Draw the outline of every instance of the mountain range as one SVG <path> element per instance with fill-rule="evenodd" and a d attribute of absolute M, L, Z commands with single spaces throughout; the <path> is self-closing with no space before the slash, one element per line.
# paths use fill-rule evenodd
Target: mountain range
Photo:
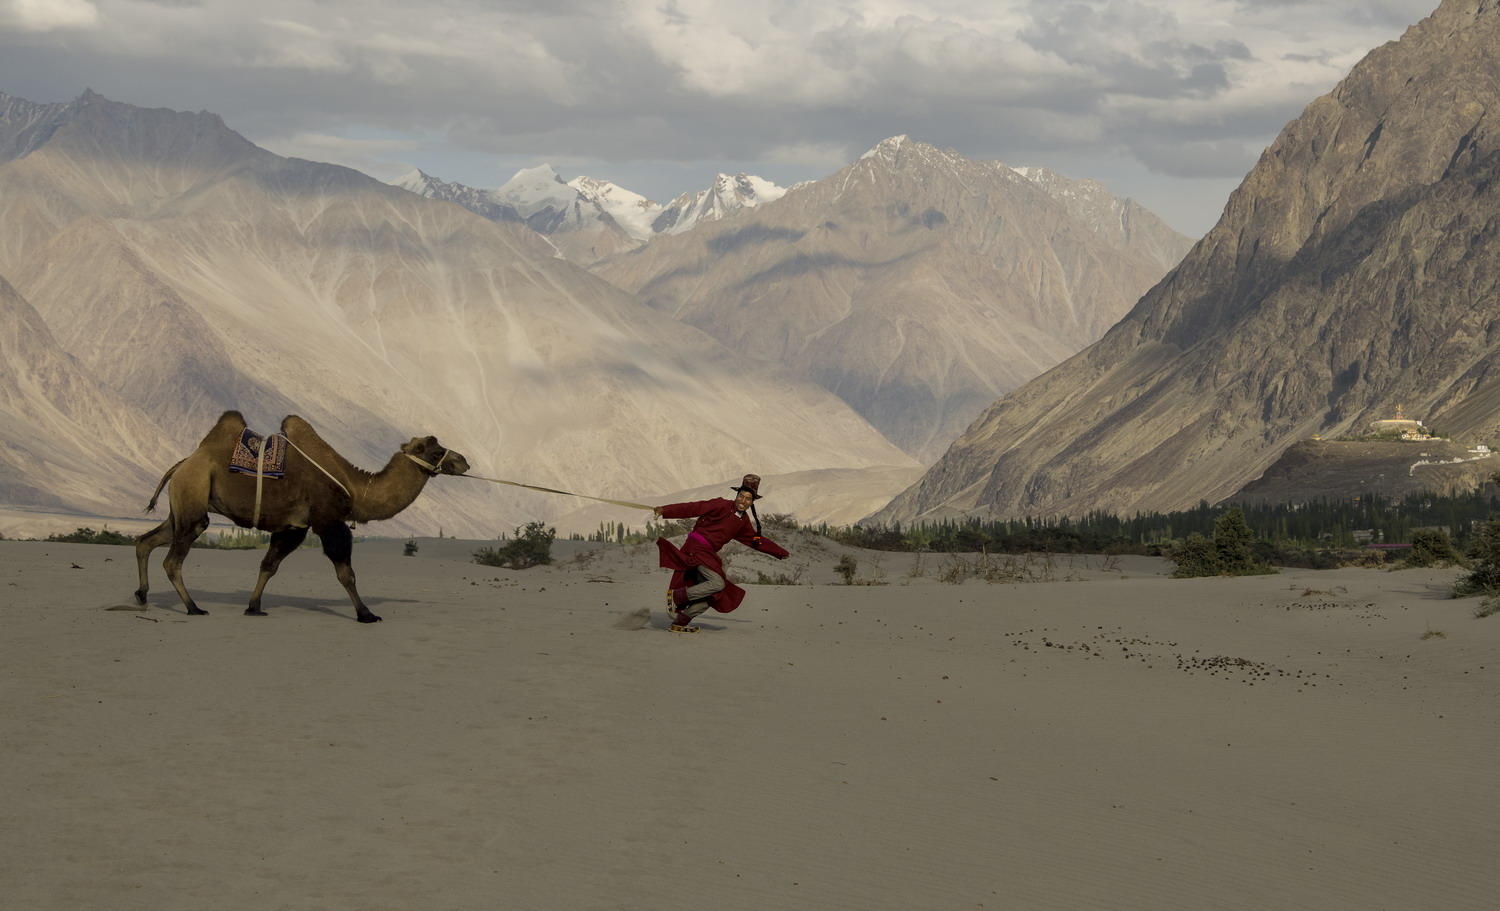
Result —
<path fill-rule="evenodd" d="M 559 254 L 581 265 L 590 265 L 615 254 L 637 248 L 659 234 L 681 234 L 701 222 L 718 220 L 735 212 L 777 199 L 786 191 L 773 183 L 751 175 L 717 175 L 712 186 L 704 190 L 681 194 L 664 206 L 609 181 L 581 176 L 565 182 L 549 164 L 520 170 L 498 188 L 486 189 L 442 180 L 417 169 L 391 183 L 423 196 L 452 202 L 493 221 L 521 222 L 551 241 Z"/>
<path fill-rule="evenodd" d="M 776 200 L 604 260 L 593 266 L 595 273 L 763 365 L 817 383 L 844 400 L 887 437 L 919 461 L 931 462 L 998 396 L 1039 374 L 1101 335 L 1185 253 L 1191 242 L 1133 201 L 1115 198 L 1093 181 L 1073 181 L 1040 169 L 1021 171 L 899 136 L 882 141 L 855 162 L 820 180 L 801 183 Z"/>
<path fill-rule="evenodd" d="M 518 221 L 495 220 L 379 182 L 347 168 L 276 156 L 229 130 L 216 115 L 132 107 L 90 92 L 71 102 L 43 106 L 0 94 L 0 273 L 6 280 L 7 355 L 5 476 L 20 500 L 91 511 L 135 511 L 164 467 L 191 449 L 222 409 L 239 408 L 258 429 L 271 430 L 284 413 L 300 413 L 356 463 L 375 467 L 411 435 L 430 432 L 466 455 L 477 473 L 615 497 L 641 490 L 676 490 L 753 468 L 769 475 L 830 467 L 910 467 L 913 462 L 834 396 L 814 384 L 781 378 L 560 257 L 553 243 Z M 391 528 L 417 527 L 484 536 L 576 506 L 560 498 L 445 477 Z M 78 445 L 109 453 L 86 484 L 71 471 L 49 486 L 26 462 L 40 451 L 74 458 Z M 50 408 L 21 404 L 40 396 Z"/>
<path fill-rule="evenodd" d="M 955 515 L 1077 515 L 1093 510 L 1170 510 L 1228 498 L 1262 475 L 1299 439 L 1358 434 L 1402 404 L 1459 442 L 1494 442 L 1500 430 L 1500 134 L 1491 115 L 1500 107 L 1500 8 L 1490 0 L 1445 0 L 1433 14 L 1361 60 L 1341 82 L 1284 128 L 1231 197 L 1217 226 L 1101 340 L 991 405 L 916 484 L 871 518 L 880 523 Z"/>

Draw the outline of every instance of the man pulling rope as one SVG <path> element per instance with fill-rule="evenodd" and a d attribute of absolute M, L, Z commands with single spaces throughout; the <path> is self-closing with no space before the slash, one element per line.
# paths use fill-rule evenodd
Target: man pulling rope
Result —
<path fill-rule="evenodd" d="M 656 516 L 672 519 L 698 518 L 681 549 L 664 538 L 657 538 L 661 566 L 673 571 L 667 594 L 667 608 L 671 630 L 675 632 L 697 632 L 691 621 L 710 607 L 723 614 L 738 608 L 746 592 L 727 578 L 718 550 L 733 540 L 782 560 L 790 554 L 773 541 L 762 536 L 754 501 L 761 498 L 758 492 L 761 478 L 747 473 L 738 487 L 731 488 L 738 494 L 733 501 L 723 498 L 660 506 L 653 510 Z"/>
<path fill-rule="evenodd" d="M 672 519 L 696 518 L 697 522 L 680 549 L 664 538 L 658 538 L 659 565 L 673 571 L 667 594 L 667 610 L 671 631 L 697 633 L 691 621 L 710 607 L 721 613 L 732 612 L 742 601 L 746 592 L 727 578 L 718 551 L 732 540 L 782 560 L 790 555 L 785 549 L 761 534 L 760 522 L 753 502 L 761 498 L 758 492 L 761 477 L 747 473 L 738 487 L 731 488 L 738 494 L 734 500 L 720 498 L 654 507 L 637 503 L 591 496 L 512 481 L 468 475 L 478 480 L 592 500 L 630 508 L 649 509 L 657 517 Z"/>

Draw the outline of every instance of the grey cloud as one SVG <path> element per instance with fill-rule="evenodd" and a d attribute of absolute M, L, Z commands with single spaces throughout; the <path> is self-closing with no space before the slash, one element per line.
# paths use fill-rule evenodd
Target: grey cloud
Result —
<path fill-rule="evenodd" d="M 1147 136 L 1131 137 L 1129 146 L 1135 156 L 1153 170 L 1170 176 L 1190 178 L 1229 177 L 1239 178 L 1246 174 L 1254 163 L 1260 151 L 1230 140 L 1193 140 L 1177 142 L 1165 137 Z"/>
<path fill-rule="evenodd" d="M 66 100 L 90 84 L 112 98 L 146 106 L 212 110 L 253 140 L 307 134 L 405 136 L 464 150 L 466 162 L 493 156 L 515 161 L 565 158 L 597 162 L 750 162 L 788 144 L 825 144 L 858 150 L 899 132 L 980 157 L 1043 165 L 1060 156 L 1104 162 L 1124 154 L 1159 174 L 1223 177 L 1242 172 L 1257 151 L 1324 85 L 1297 101 L 1236 98 L 1232 111 L 1209 104 L 1234 94 L 1244 70 L 1288 60 L 1316 63 L 1320 55 L 1256 44 L 1250 37 L 1190 34 L 1171 12 L 1173 4 L 1113 0 L 1013 3 L 1029 21 L 1018 33 L 994 33 L 933 14 L 886 22 L 854 12 L 838 23 L 785 34 L 806 70 L 843 79 L 840 90 L 804 99 L 752 92 L 720 92 L 689 81 L 683 60 L 669 50 L 657 52 L 624 17 L 630 8 L 608 0 L 472 0 L 399 8 L 396 0 L 375 5 L 397 23 L 410 16 L 413 38 L 430 38 L 433 46 L 373 47 L 331 36 L 307 39 L 329 56 L 322 70 L 301 66 L 282 54 L 285 35 L 214 0 L 99 0 L 113 27 L 59 39 L 0 31 L 0 89 L 37 101 Z M 1394 16 L 1383 41 L 1420 16 L 1410 0 L 1244 0 L 1239 6 L 1260 23 L 1294 15 L 1328 33 L 1326 57 L 1372 45 L 1337 39 L 1346 24 Z M 152 27 L 148 2 L 180 8 L 160 15 L 159 28 L 198 28 L 169 36 L 185 49 L 142 54 L 131 41 L 131 30 Z M 436 17 L 472 24 L 471 34 L 497 35 L 494 52 L 461 52 L 424 25 Z M 653 23 L 688 29 L 707 17 L 702 8 L 671 0 L 641 0 Z M 300 6 L 285 0 L 276 9 L 338 12 L 340 1 Z M 520 35 L 535 58 L 521 58 L 500 39 Z M 478 183 L 489 178 L 457 173 L 441 176 Z M 727 22 L 739 12 L 727 4 L 715 15 Z M 361 22 L 365 10 L 348 3 L 347 16 Z M 787 1 L 777 11 L 790 17 L 801 4 Z M 1191 115 L 1172 105 L 1194 101 Z"/>
<path fill-rule="evenodd" d="M 675 25 L 685 25 L 691 23 L 691 18 L 682 12 L 674 0 L 670 0 L 658 8 L 663 20 Z"/>
<path fill-rule="evenodd" d="M 1251 61 L 1255 59 L 1249 48 L 1239 41 L 1235 40 L 1222 40 L 1215 43 L 1214 50 L 1215 56 L 1224 59 Z"/>

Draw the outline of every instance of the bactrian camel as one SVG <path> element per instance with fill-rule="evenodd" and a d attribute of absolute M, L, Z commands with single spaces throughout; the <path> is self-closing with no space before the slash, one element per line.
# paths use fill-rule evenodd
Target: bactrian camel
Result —
<path fill-rule="evenodd" d="M 170 545 L 163 567 L 190 615 L 207 614 L 194 601 L 182 581 L 181 567 L 194 541 L 208 527 L 210 511 L 230 519 L 238 525 L 270 532 L 269 546 L 245 615 L 262 616 L 261 593 L 283 559 L 302 544 L 309 529 L 318 534 L 324 551 L 355 608 L 358 622 L 381 621 L 359 598 L 351 565 L 352 535 L 348 524 L 394 517 L 415 500 L 429 479 L 439 474 L 462 475 L 470 468 L 463 456 L 442 446 L 433 436 L 414 437 L 393 454 L 383 470 L 373 473 L 355 467 L 318 436 L 307 422 L 294 414 L 283 419 L 280 430 L 295 446 L 287 449 L 284 477 L 262 481 L 258 519 L 254 519 L 257 481 L 253 476 L 229 471 L 231 454 L 246 425 L 239 411 L 226 411 L 192 453 L 165 473 L 146 510 L 153 510 L 163 487 L 170 482 L 168 519 L 136 540 L 139 586 L 134 597 L 144 605 L 148 589 L 147 558 L 156 547 Z"/>

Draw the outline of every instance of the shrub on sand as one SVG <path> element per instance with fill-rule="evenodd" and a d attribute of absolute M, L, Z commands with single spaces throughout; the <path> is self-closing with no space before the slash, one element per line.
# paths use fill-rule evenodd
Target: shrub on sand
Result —
<path fill-rule="evenodd" d="M 1439 530 L 1423 530 L 1412 533 L 1411 548 L 1403 564 L 1409 567 L 1428 567 L 1458 563 L 1459 556 L 1447 532 Z"/>
<path fill-rule="evenodd" d="M 474 562 L 484 565 L 515 569 L 521 569 L 552 563 L 550 550 L 556 534 L 555 528 L 546 527 L 542 522 L 536 521 L 515 529 L 515 537 L 498 548 L 481 548 L 473 553 Z"/>
<path fill-rule="evenodd" d="M 1500 521 L 1490 521 L 1484 525 L 1469 547 L 1470 571 L 1455 584 L 1453 593 L 1455 597 L 1483 594 L 1494 596 L 1500 595 Z M 1489 616 L 1485 613 L 1478 616 Z"/>
<path fill-rule="evenodd" d="M 1177 565 L 1172 575 L 1177 578 L 1223 575 L 1250 575 L 1275 573 L 1275 569 L 1256 556 L 1253 533 L 1246 522 L 1242 510 L 1235 506 L 1216 519 L 1211 540 L 1198 534 L 1189 535 L 1185 541 L 1171 550 L 1170 557 Z"/>
<path fill-rule="evenodd" d="M 1177 565 L 1171 577 L 1180 578 L 1211 576 L 1221 575 L 1222 570 L 1217 552 L 1212 541 L 1200 534 L 1192 533 L 1181 543 L 1170 549 L 1169 558 Z"/>
<path fill-rule="evenodd" d="M 71 533 L 50 535 L 45 540 L 49 542 L 66 543 L 101 544 L 109 544 L 118 545 L 135 543 L 134 537 L 109 530 L 107 526 L 100 531 L 96 531 L 90 527 L 78 527 Z"/>
<path fill-rule="evenodd" d="M 780 572 L 773 574 L 767 574 L 761 571 L 757 571 L 756 584 L 771 585 L 800 585 L 802 576 L 806 567 L 798 564 L 790 573 Z"/>
<path fill-rule="evenodd" d="M 834 568 L 835 573 L 841 577 L 845 585 L 852 585 L 855 573 L 857 572 L 858 564 L 857 560 L 851 555 L 846 554 L 841 556 Z"/>

